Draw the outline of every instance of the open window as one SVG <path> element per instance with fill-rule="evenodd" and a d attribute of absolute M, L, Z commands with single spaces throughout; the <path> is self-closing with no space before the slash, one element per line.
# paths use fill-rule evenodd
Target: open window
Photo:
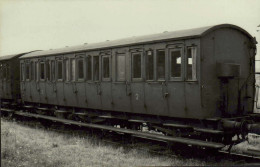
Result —
<path fill-rule="evenodd" d="M 197 80 L 196 71 L 196 47 L 188 47 L 187 50 L 186 68 L 186 79 L 189 80 Z"/>
<path fill-rule="evenodd" d="M 57 79 L 58 81 L 62 81 L 63 79 L 63 64 L 62 60 L 58 60 L 57 63 Z"/>
<path fill-rule="evenodd" d="M 145 60 L 146 68 L 146 80 L 154 80 L 154 58 L 153 51 L 151 50 L 147 51 L 146 52 L 146 62 Z"/>
<path fill-rule="evenodd" d="M 109 81 L 110 79 L 110 57 L 108 56 L 102 56 L 102 80 L 105 81 Z"/>
<path fill-rule="evenodd" d="M 71 60 L 70 63 L 70 79 L 71 81 L 75 81 L 76 79 L 76 59 L 75 58 L 71 58 L 73 59 L 69 59 Z"/>
<path fill-rule="evenodd" d="M 36 62 L 35 65 L 35 77 L 36 81 L 39 81 L 39 62 Z"/>
<path fill-rule="evenodd" d="M 92 56 L 88 56 L 87 59 L 87 80 L 90 81 L 92 80 Z"/>
<path fill-rule="evenodd" d="M 125 64 L 126 66 L 125 58 L 125 54 L 118 54 L 116 57 L 116 73 L 117 81 L 126 81 L 126 69 Z"/>
<path fill-rule="evenodd" d="M 45 62 L 40 62 L 40 80 L 44 81 L 45 79 Z"/>
<path fill-rule="evenodd" d="M 181 68 L 182 60 L 182 50 L 180 49 L 171 49 L 170 52 L 170 75 L 171 79 L 180 78 L 181 78 L 182 72 Z"/>
<path fill-rule="evenodd" d="M 157 50 L 157 56 L 156 54 L 157 58 L 157 79 L 160 80 L 165 80 L 165 50 Z"/>
<path fill-rule="evenodd" d="M 95 81 L 99 81 L 99 56 L 94 56 L 93 59 L 93 80 Z"/>
<path fill-rule="evenodd" d="M 77 79 L 78 81 L 83 80 L 84 80 L 84 63 L 83 58 L 81 58 L 77 60 L 77 72 L 78 76 L 77 74 Z"/>
<path fill-rule="evenodd" d="M 142 65 L 141 67 L 142 61 L 142 53 L 133 53 L 132 56 L 132 79 L 134 80 L 138 80 L 142 79 Z"/>

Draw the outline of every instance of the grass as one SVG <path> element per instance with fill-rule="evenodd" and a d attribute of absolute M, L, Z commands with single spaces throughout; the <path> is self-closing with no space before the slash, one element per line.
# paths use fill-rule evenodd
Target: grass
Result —
<path fill-rule="evenodd" d="M 185 160 L 173 157 L 153 155 L 150 154 L 146 151 L 142 151 L 135 149 L 126 149 L 122 147 L 115 147 L 108 144 L 104 144 L 99 140 L 94 138 L 75 135 L 63 134 L 57 132 L 49 131 L 42 129 L 33 128 L 23 125 L 18 124 L 15 122 L 11 122 L 1 119 L 1 166 L 8 167 L 18 166 L 35 167 L 54 167 L 58 166 L 71 167 L 100 166 L 178 166 L 202 166 L 210 164 L 204 161 L 189 159 L 185 159 Z"/>

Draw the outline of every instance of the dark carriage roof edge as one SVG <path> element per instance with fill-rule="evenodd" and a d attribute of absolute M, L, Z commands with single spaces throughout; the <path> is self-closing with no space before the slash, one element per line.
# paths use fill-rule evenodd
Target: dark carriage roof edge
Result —
<path fill-rule="evenodd" d="M 217 29 L 222 28 L 232 28 L 240 31 L 246 35 L 250 38 L 253 39 L 253 37 L 245 30 L 235 25 L 229 24 L 220 24 L 218 25 L 210 26 L 190 29 L 175 31 L 163 33 L 149 35 L 134 37 L 126 38 L 115 40 L 109 41 L 90 44 L 85 45 L 81 45 L 50 50 L 48 50 L 40 51 L 26 54 L 20 57 L 20 59 L 21 59 L 50 56 L 55 55 L 59 55 L 71 53 L 76 53 L 86 51 L 91 51 L 99 49 L 109 49 L 121 47 L 131 46 L 158 42 L 163 41 L 178 40 L 190 38 L 196 38 L 201 37 Z"/>
<path fill-rule="evenodd" d="M 17 54 L 13 54 L 4 56 L 0 56 L 0 61 L 6 61 L 10 60 L 14 58 L 17 58 L 26 54 L 38 51 L 41 51 L 39 50 L 34 50 L 36 51 L 25 52 Z"/>

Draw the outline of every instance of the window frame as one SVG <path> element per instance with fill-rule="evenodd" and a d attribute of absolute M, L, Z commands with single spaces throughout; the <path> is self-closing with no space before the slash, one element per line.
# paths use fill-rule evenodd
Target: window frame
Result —
<path fill-rule="evenodd" d="M 21 62 L 20 65 L 20 78 L 21 76 L 20 81 L 23 82 L 25 81 L 25 64 L 24 66 L 25 62 Z M 5 80 L 6 80 L 6 78 L 2 78 Z M 6 68 L 5 66 L 4 68 Z M 4 72 L 6 72 L 5 70 Z"/>
<path fill-rule="evenodd" d="M 80 56 L 76 58 L 76 81 L 80 82 L 84 82 L 85 81 L 86 73 L 85 75 L 86 68 L 85 70 L 86 67 L 85 62 L 83 56 L 80 55 Z M 82 59 L 83 67 L 83 72 L 82 70 L 83 74 L 83 78 L 79 78 L 79 61 L 81 61 Z"/>
<path fill-rule="evenodd" d="M 116 82 L 126 82 L 127 80 L 127 68 L 126 67 L 127 63 L 126 60 L 127 62 L 127 57 L 126 53 L 117 53 L 115 57 L 116 58 L 115 62 L 116 60 L 116 69 L 115 67 L 116 71 L 116 76 L 115 74 L 116 78 Z M 119 56 L 123 56 L 125 61 L 124 64 L 125 62 L 124 67 L 125 71 L 124 75 L 124 79 L 120 79 L 118 76 L 118 58 Z"/>
<path fill-rule="evenodd" d="M 109 55 L 102 55 L 101 58 L 101 68 L 102 68 L 101 72 L 102 76 L 101 74 L 102 81 L 111 81 L 111 56 Z M 109 65 L 108 69 L 109 67 L 109 77 L 107 78 L 104 77 L 104 58 L 108 58 L 109 62 L 108 67 Z"/>
<path fill-rule="evenodd" d="M 63 77 L 64 79 L 63 74 L 64 76 L 63 68 L 64 64 L 63 66 L 64 63 L 62 59 L 57 59 L 55 64 L 56 68 L 55 67 L 56 71 L 55 74 L 56 72 L 56 81 L 59 82 L 63 82 Z M 59 64 L 60 62 L 62 67 L 61 68 L 61 78 L 59 78 Z"/>
<path fill-rule="evenodd" d="M 159 48 L 155 50 L 155 56 L 156 54 L 155 59 L 155 65 L 156 69 L 155 67 L 156 75 L 156 81 L 160 81 L 158 82 L 162 81 L 166 81 L 166 72 L 167 74 L 166 65 L 167 60 L 166 62 L 167 54 L 167 52 L 165 48 Z M 164 51 L 165 55 L 164 53 L 164 78 L 159 78 L 158 75 L 158 56 L 159 58 L 158 53 L 160 51 Z"/>
<path fill-rule="evenodd" d="M 66 83 L 70 82 L 70 59 L 68 57 L 64 57 L 63 60 L 63 70 L 62 68 L 63 74 L 63 82 L 67 82 Z"/>
<path fill-rule="evenodd" d="M 45 80 L 46 82 L 46 62 L 43 60 L 42 59 L 39 63 L 39 80 L 44 82 Z M 44 65 L 44 79 L 41 78 L 41 69 L 42 71 L 41 66 L 43 63 Z"/>
<path fill-rule="evenodd" d="M 30 81 L 31 79 L 30 75 L 31 73 L 31 69 L 30 64 L 31 66 L 30 61 L 26 61 L 25 64 L 25 81 Z M 27 74 L 28 74 L 28 77 L 27 79 Z M 27 69 L 28 71 L 28 73 L 27 73 Z M 26 68 L 28 67 L 28 69 Z"/>
<path fill-rule="evenodd" d="M 170 81 L 183 81 L 184 71 L 183 67 L 185 63 L 184 58 L 184 52 L 183 47 L 177 47 L 173 48 L 169 48 L 169 53 L 168 51 L 169 59 L 169 77 Z M 181 70 L 180 72 L 181 76 L 179 77 L 172 77 L 172 59 L 171 52 L 173 51 L 180 51 L 181 55 Z"/>
<path fill-rule="evenodd" d="M 150 50 L 146 50 L 145 53 L 144 63 L 145 65 L 145 76 L 144 74 L 145 80 L 149 82 L 150 81 L 155 81 L 155 72 L 156 64 L 154 50 L 152 49 L 148 49 Z M 149 54 L 148 56 L 148 52 L 151 52 L 152 59 L 153 65 L 152 63 L 153 70 L 152 68 L 153 78 L 151 79 L 147 79 L 148 77 L 147 78 L 148 65 L 147 67 L 148 58 Z"/>
<path fill-rule="evenodd" d="M 35 80 L 35 62 L 34 61 L 30 61 L 30 80 L 33 81 Z"/>
<path fill-rule="evenodd" d="M 92 60 L 92 80 L 95 82 L 100 82 L 101 76 L 100 77 L 101 72 L 100 68 L 101 70 L 100 63 L 101 65 L 100 60 L 100 55 L 93 55 L 95 56 L 91 56 L 93 57 Z M 97 57 L 98 59 L 98 74 L 97 72 L 98 76 L 98 78 L 99 79 L 95 80 L 95 75 L 94 77 L 95 73 L 94 75 L 95 69 L 94 59 Z"/>
<path fill-rule="evenodd" d="M 143 67 L 143 52 L 141 51 L 137 52 L 131 52 L 131 80 L 135 82 L 142 81 L 143 81 L 143 72 L 144 74 L 143 70 L 144 72 Z M 133 74 L 134 76 L 134 70 L 133 72 L 134 68 L 134 64 L 133 60 L 134 62 L 134 56 L 136 55 L 140 55 L 141 59 L 140 69 L 141 71 L 141 77 L 139 78 L 134 78 Z"/>
<path fill-rule="evenodd" d="M 46 80 L 47 82 L 51 82 L 52 80 L 52 73 L 51 60 L 46 60 Z"/>
<path fill-rule="evenodd" d="M 76 72 L 77 68 L 76 66 L 77 62 L 77 60 L 74 56 L 73 58 L 70 58 L 69 61 L 69 81 L 72 82 L 76 82 L 77 80 L 77 70 Z M 73 80 L 72 71 L 72 63 L 74 59 L 74 64 L 75 62 L 74 67 L 74 78 Z"/>
<path fill-rule="evenodd" d="M 198 73 L 197 68 L 198 70 L 197 66 L 198 62 L 197 64 L 198 48 L 196 45 L 192 45 L 190 46 L 186 46 L 185 62 L 185 80 L 188 81 L 194 82 L 198 81 L 198 77 L 197 79 L 198 74 L 196 73 Z M 188 79 L 188 49 L 191 49 L 189 48 L 194 48 L 195 50 L 195 60 L 192 60 L 192 75 L 192 79 Z M 193 69 L 195 69 L 195 80 L 193 77 L 194 77 L 193 74 Z M 195 65 L 195 66 L 193 65 L 194 63 Z"/>
<path fill-rule="evenodd" d="M 90 82 L 93 81 L 93 56 L 89 55 L 87 56 L 86 57 L 86 81 Z M 89 68 L 89 65 L 92 67 Z M 89 69 L 91 70 L 89 73 Z M 89 75 L 91 75 L 90 77 L 89 79 Z"/>

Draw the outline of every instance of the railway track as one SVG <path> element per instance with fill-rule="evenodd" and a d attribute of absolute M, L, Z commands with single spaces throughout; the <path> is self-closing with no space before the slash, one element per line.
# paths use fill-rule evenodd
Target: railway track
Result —
<path fill-rule="evenodd" d="M 55 122 L 54 126 L 48 127 L 49 130 L 58 132 L 63 133 L 71 133 L 75 134 L 77 131 L 77 135 L 87 135 L 91 134 L 91 135 L 101 139 L 102 142 L 120 146 L 128 149 L 137 149 L 141 151 L 145 151 L 150 153 L 155 154 L 172 157 L 185 158 L 194 158 L 208 161 L 209 159 L 216 162 L 225 161 L 231 161 L 237 164 L 258 163 L 260 166 L 260 155 L 258 156 L 257 151 L 251 150 L 251 154 L 240 154 L 221 150 L 216 152 L 216 149 L 200 149 L 198 155 L 198 148 L 189 147 L 183 144 L 169 145 L 169 142 L 160 140 L 152 140 L 148 137 L 141 137 L 137 135 L 131 135 L 118 132 L 114 132 L 112 133 L 105 129 L 107 131 L 96 129 L 88 129 L 92 127 L 86 127 L 79 123 L 75 124 L 56 120 L 51 120 Z M 26 121 L 18 121 L 21 123 L 31 126 L 39 126 L 41 118 L 29 116 L 21 112 L 16 112 L 15 117 L 19 119 L 22 117 L 26 119 Z M 67 128 L 61 128 L 65 126 Z"/>

